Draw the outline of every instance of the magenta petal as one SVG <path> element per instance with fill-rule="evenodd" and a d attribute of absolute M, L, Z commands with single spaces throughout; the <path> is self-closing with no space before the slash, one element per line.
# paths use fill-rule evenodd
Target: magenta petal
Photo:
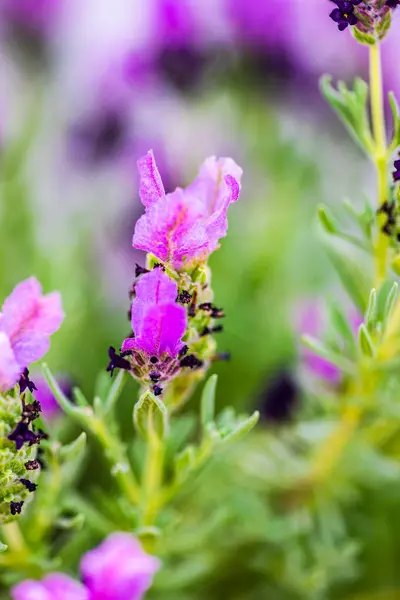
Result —
<path fill-rule="evenodd" d="M 32 317 L 36 312 L 38 299 L 41 297 L 42 291 L 40 284 L 35 277 L 30 277 L 17 285 L 12 292 L 4 302 L 0 316 L 0 329 L 6 332 L 10 339 L 17 335 L 25 322 L 29 322 Z"/>
<path fill-rule="evenodd" d="M 14 354 L 19 364 L 25 367 L 43 357 L 49 349 L 50 345 L 50 341 L 49 336 L 45 337 L 41 334 L 36 333 L 32 333 L 28 331 L 28 332 L 18 338 L 13 345 Z"/>
<path fill-rule="evenodd" d="M 0 332 L 0 392 L 5 392 L 11 389 L 18 381 L 22 371 L 23 370 L 16 360 L 14 353 L 7 335 L 3 332 Z"/>
<path fill-rule="evenodd" d="M 159 568 L 160 563 L 157 559 L 145 553 L 136 539 L 128 533 L 114 533 L 96 548 L 86 553 L 81 562 L 82 579 L 91 592 L 90 598 L 94 600 L 141 600 L 152 582 L 153 577 Z"/>
<path fill-rule="evenodd" d="M 86 588 L 65 574 L 59 573 L 55 573 L 47 576 L 41 581 L 27 580 L 13 587 L 11 591 L 13 600 L 90 600 L 89 592 Z"/>
<path fill-rule="evenodd" d="M 137 343 L 136 338 L 126 338 L 123 342 L 121 349 L 121 352 L 123 352 L 135 350 L 140 349 Z"/>
<path fill-rule="evenodd" d="M 140 158 L 137 162 L 140 175 L 140 187 L 139 192 L 142 203 L 147 207 L 158 201 L 159 199 L 165 195 L 164 188 L 160 174 L 157 168 L 153 152 L 151 149 L 147 154 Z"/>
<path fill-rule="evenodd" d="M 176 357 L 183 344 L 181 340 L 186 330 L 186 312 L 182 305 L 175 304 L 151 305 L 145 313 L 141 330 L 139 335 L 136 340 L 138 345 L 142 349 L 149 355 L 161 356 L 165 351 L 171 357 Z"/>
<path fill-rule="evenodd" d="M 225 184 L 226 176 L 230 176 L 236 180 L 238 188 L 238 193 L 232 201 L 237 201 L 240 189 L 240 183 L 243 171 L 231 158 L 224 158 L 216 159 L 216 157 L 209 157 L 203 164 L 200 169 L 199 174 L 195 181 L 186 190 L 194 195 L 202 204 L 204 208 L 204 216 L 210 216 L 221 209 L 227 193 Z"/>
<path fill-rule="evenodd" d="M 151 271 L 141 276 L 135 287 L 136 300 L 150 304 L 150 303 L 154 304 L 174 302 L 176 301 L 178 293 L 178 288 L 176 283 L 165 274 L 162 268 L 156 268 Z"/>

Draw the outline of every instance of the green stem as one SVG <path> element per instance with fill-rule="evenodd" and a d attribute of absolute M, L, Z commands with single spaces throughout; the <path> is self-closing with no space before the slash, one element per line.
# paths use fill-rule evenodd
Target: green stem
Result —
<path fill-rule="evenodd" d="M 142 517 L 142 525 L 146 527 L 152 526 L 155 522 L 160 505 L 159 501 L 160 491 L 163 481 L 164 451 L 164 446 L 163 441 L 159 439 L 156 435 L 150 435 L 148 440 L 146 461 L 143 486 L 144 490 L 144 503 Z"/>
<path fill-rule="evenodd" d="M 377 43 L 370 47 L 370 78 L 371 100 L 371 110 L 373 130 L 375 145 L 375 151 L 373 157 L 377 173 L 378 185 L 378 207 L 380 207 L 387 201 L 387 142 L 385 130 L 385 115 L 384 110 L 381 59 L 380 45 Z M 375 246 L 375 287 L 379 287 L 386 277 L 387 267 L 387 260 L 389 240 L 388 236 L 382 231 L 382 226 L 385 222 L 385 216 L 381 214 L 378 218 L 378 223 L 379 229 Z"/>

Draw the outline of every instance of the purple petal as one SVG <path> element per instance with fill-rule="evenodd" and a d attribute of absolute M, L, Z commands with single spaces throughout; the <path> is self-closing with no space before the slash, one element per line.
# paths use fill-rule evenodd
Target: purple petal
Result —
<path fill-rule="evenodd" d="M 79 583 L 65 574 L 59 573 L 54 573 L 47 576 L 41 581 L 27 580 L 15 586 L 11 591 L 13 600 L 90 600 L 89 591 Z"/>
<path fill-rule="evenodd" d="M 140 333 L 136 338 L 136 346 L 149 355 L 159 356 L 166 352 L 170 357 L 176 357 L 183 345 L 181 340 L 186 330 L 186 312 L 184 307 L 176 304 L 154 305 L 149 307 L 145 313 Z"/>
<path fill-rule="evenodd" d="M 0 392 L 5 392 L 11 389 L 17 382 L 23 370 L 16 360 L 15 356 L 8 337 L 4 332 L 0 332 Z"/>
<path fill-rule="evenodd" d="M 90 598 L 105 600 L 141 600 L 144 594 L 150 586 L 154 575 L 159 568 L 160 563 L 157 559 L 145 553 L 137 540 L 127 533 L 114 533 L 96 548 L 86 553 L 81 562 L 82 579 L 90 591 Z"/>
<path fill-rule="evenodd" d="M 341 21 L 342 21 L 343 17 L 342 11 L 340 9 L 336 8 L 329 15 L 331 19 L 338 23 Z"/>
<path fill-rule="evenodd" d="M 136 300 L 149 304 L 154 304 L 175 302 L 178 294 L 178 289 L 177 285 L 169 276 L 165 274 L 162 268 L 156 268 L 151 271 L 141 276 L 135 287 Z"/>
<path fill-rule="evenodd" d="M 144 206 L 148 207 L 157 202 L 162 197 L 165 195 L 164 188 L 160 174 L 157 168 L 153 152 L 151 149 L 146 155 L 139 159 L 137 163 L 140 175 L 140 187 L 139 192 L 141 200 Z"/>

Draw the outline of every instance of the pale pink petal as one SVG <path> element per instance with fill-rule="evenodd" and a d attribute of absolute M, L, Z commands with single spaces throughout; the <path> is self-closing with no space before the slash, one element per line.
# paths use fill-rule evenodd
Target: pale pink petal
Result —
<path fill-rule="evenodd" d="M 240 183 L 243 171 L 232 158 L 222 158 L 218 159 L 214 156 L 207 159 L 201 167 L 197 179 L 186 189 L 201 202 L 204 208 L 204 216 L 210 216 L 221 209 L 226 195 L 226 187 L 224 183 L 227 176 L 231 176 L 236 180 L 238 187 L 238 193 L 233 201 L 238 199 L 240 188 Z"/>
<path fill-rule="evenodd" d="M 18 381 L 23 370 L 16 359 L 8 337 L 4 332 L 0 332 L 0 392 L 5 392 L 11 389 Z"/>
<path fill-rule="evenodd" d="M 17 285 L 12 292 L 4 302 L 0 322 L 0 329 L 6 332 L 11 340 L 19 331 L 23 323 L 30 320 L 37 308 L 37 304 L 42 294 L 42 289 L 40 284 L 36 278 L 30 277 Z"/>
<path fill-rule="evenodd" d="M 160 198 L 164 196 L 165 192 L 161 177 L 156 165 L 154 155 L 151 149 L 147 154 L 140 158 L 137 162 L 140 175 L 140 185 L 139 192 L 141 200 L 144 206 L 148 207 L 157 202 Z"/>
<path fill-rule="evenodd" d="M 136 539 L 128 533 L 114 533 L 96 548 L 86 553 L 81 562 L 82 579 L 91 592 L 91 599 L 98 600 L 141 600 L 152 582 L 153 577 L 161 565 L 157 559 L 145 553 Z"/>
<path fill-rule="evenodd" d="M 48 336 L 44 336 L 40 333 L 33 333 L 28 331 L 17 338 L 13 345 L 13 350 L 17 361 L 24 368 L 34 362 L 41 359 L 48 351 L 50 346 L 50 340 Z"/>
<path fill-rule="evenodd" d="M 214 213 L 208 221 L 206 229 L 209 240 L 210 251 L 214 251 L 218 246 L 219 239 L 225 236 L 228 228 L 227 211 L 230 204 L 238 199 L 240 188 L 238 182 L 231 176 L 227 174 L 224 179 L 225 196 L 219 210 Z"/>

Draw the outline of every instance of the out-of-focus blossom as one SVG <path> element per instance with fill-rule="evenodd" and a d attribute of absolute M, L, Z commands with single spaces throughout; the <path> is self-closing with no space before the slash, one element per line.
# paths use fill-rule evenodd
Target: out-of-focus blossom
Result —
<path fill-rule="evenodd" d="M 4 19 L 17 26 L 30 31 L 42 34 L 47 33 L 53 28 L 60 15 L 61 10 L 65 4 L 64 0 L 3 0 L 0 4 L 0 13 Z"/>
<path fill-rule="evenodd" d="M 48 575 L 40 581 L 28 580 L 22 582 L 13 587 L 11 591 L 12 600 L 141 600 L 152 583 L 153 578 L 160 566 L 159 560 L 152 556 L 145 553 L 140 544 L 134 537 L 127 533 L 115 533 L 111 535 L 96 548 L 86 553 L 81 560 L 80 567 L 82 575 L 83 585 L 63 573 L 54 573 Z"/>
<path fill-rule="evenodd" d="M 36 389 L 33 393 L 34 397 L 40 404 L 43 415 L 46 419 L 51 420 L 62 414 L 62 411 L 45 379 L 41 376 L 34 376 L 35 385 Z M 56 379 L 62 391 L 67 398 L 71 398 L 72 392 L 71 382 L 66 376 L 57 376 Z"/>
<path fill-rule="evenodd" d="M 141 600 L 152 582 L 154 575 L 158 571 L 160 564 L 158 560 L 144 552 L 139 542 L 128 533 L 114 533 L 96 548 L 86 553 L 81 562 L 82 578 L 90 593 L 90 600 Z"/>
<path fill-rule="evenodd" d="M 33 276 L 17 285 L 11 294 L 4 302 L 0 316 L 0 391 L 6 391 L 15 385 L 26 368 L 33 362 L 38 360 L 44 356 L 50 347 L 50 336 L 58 330 L 64 317 L 59 293 L 55 292 L 43 296 L 40 284 Z"/>
<path fill-rule="evenodd" d="M 297 316 L 297 327 L 300 333 L 309 335 L 318 339 L 322 337 L 326 334 L 327 324 L 327 315 L 323 306 L 317 302 L 310 302 L 301 309 Z M 301 346 L 301 357 L 304 365 L 308 373 L 324 381 L 330 385 L 334 386 L 339 384 L 341 379 L 341 373 L 337 366 L 325 359 L 316 355 L 311 349 Z M 355 335 L 363 320 L 357 312 L 351 311 L 348 318 Z"/>
<path fill-rule="evenodd" d="M 393 178 L 395 182 L 400 181 L 400 159 L 394 161 L 394 167 Z"/>
<path fill-rule="evenodd" d="M 66 575 L 59 573 L 48 574 L 42 581 L 27 580 L 15 586 L 11 592 L 13 600 L 91 600 L 92 596 L 90 596 L 89 591 L 82 585 Z"/>
<path fill-rule="evenodd" d="M 136 224 L 133 242 L 134 247 L 153 254 L 162 261 L 168 263 L 177 270 L 190 268 L 204 261 L 210 253 L 217 249 L 219 239 L 227 234 L 227 211 L 231 202 L 235 202 L 239 196 L 242 171 L 232 159 L 211 157 L 205 161 L 196 180 L 185 189 L 178 188 L 170 194 L 165 194 L 152 151 L 137 162 L 141 177 L 140 197 L 147 210 Z"/>

